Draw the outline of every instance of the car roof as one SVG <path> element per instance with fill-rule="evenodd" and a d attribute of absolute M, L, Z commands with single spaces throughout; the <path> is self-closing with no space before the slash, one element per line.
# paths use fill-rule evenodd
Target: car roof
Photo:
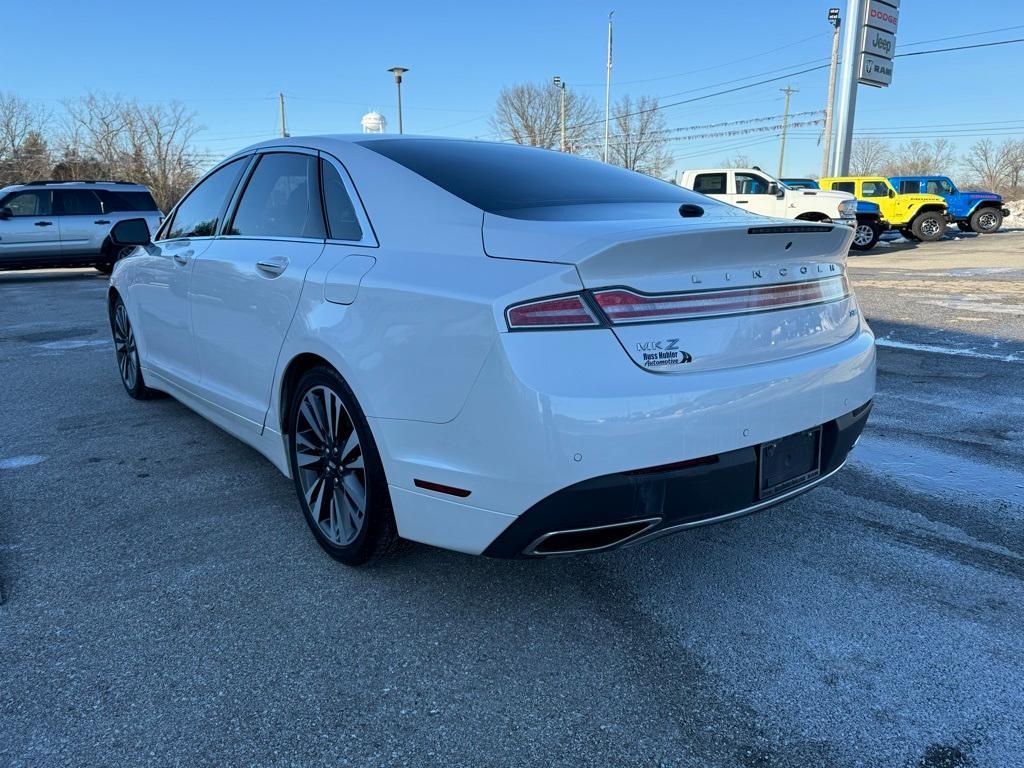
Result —
<path fill-rule="evenodd" d="M 75 181 L 36 180 L 28 182 L 10 185 L 0 189 L 0 193 L 5 193 L 16 190 L 49 189 L 81 189 L 136 192 L 150 192 L 147 186 L 131 182 L 85 180 Z"/>

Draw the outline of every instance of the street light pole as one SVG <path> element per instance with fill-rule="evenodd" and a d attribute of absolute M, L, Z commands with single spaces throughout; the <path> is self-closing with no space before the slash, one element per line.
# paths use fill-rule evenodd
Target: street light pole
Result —
<path fill-rule="evenodd" d="M 553 79 L 554 86 L 559 88 L 561 92 L 560 97 L 560 151 L 565 152 L 567 148 L 566 145 L 566 86 L 563 80 L 559 76 L 555 76 Z"/>
<path fill-rule="evenodd" d="M 839 8 L 830 8 L 828 12 L 828 20 L 834 27 L 832 43 L 832 49 L 827 101 L 826 105 L 823 142 L 823 152 L 821 176 L 825 177 L 829 175 L 833 127 L 833 113 L 837 71 L 841 20 Z"/>
<path fill-rule="evenodd" d="M 409 68 L 399 67 L 393 67 L 388 70 L 394 75 L 397 93 L 397 112 L 399 133 L 403 134 L 403 123 L 402 110 L 401 91 L 402 77 L 405 72 L 409 71 Z"/>
<path fill-rule="evenodd" d="M 612 18 L 615 11 L 610 11 L 608 17 L 607 65 L 606 74 L 606 92 L 603 159 L 607 164 L 609 157 L 609 130 L 610 108 L 610 89 L 612 65 Z"/>

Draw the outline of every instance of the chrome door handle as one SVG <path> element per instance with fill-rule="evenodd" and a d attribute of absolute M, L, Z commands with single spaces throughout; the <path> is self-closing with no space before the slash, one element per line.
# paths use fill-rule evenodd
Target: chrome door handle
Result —
<path fill-rule="evenodd" d="M 189 259 L 194 252 L 190 250 L 182 253 L 174 253 L 173 258 L 176 263 L 180 265 L 184 265 L 188 263 Z"/>
<path fill-rule="evenodd" d="M 284 272 L 288 265 L 288 259 L 284 257 L 276 257 L 268 259 L 261 260 L 256 263 L 257 269 L 272 276 L 278 276 Z"/>
<path fill-rule="evenodd" d="M 51 226 L 53 222 L 47 221 L 41 221 L 35 223 L 35 226 L 40 227 L 44 227 Z"/>
<path fill-rule="evenodd" d="M 749 203 L 749 200 L 736 200 L 737 204 L 745 204 Z"/>
<path fill-rule="evenodd" d="M 104 225 L 112 223 L 108 220 L 99 219 L 101 220 L 95 220 L 94 223 L 98 225 Z"/>

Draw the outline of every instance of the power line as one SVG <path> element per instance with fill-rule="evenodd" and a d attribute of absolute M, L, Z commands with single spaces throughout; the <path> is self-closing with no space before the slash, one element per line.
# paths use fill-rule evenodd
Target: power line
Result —
<path fill-rule="evenodd" d="M 1000 32 L 1006 32 L 1024 28 L 1024 24 L 1015 26 L 957 35 L 909 43 L 902 43 L 900 47 L 911 47 L 919 45 L 956 39 L 978 36 Z"/>
<path fill-rule="evenodd" d="M 743 85 L 666 104 L 659 104 L 653 107 L 615 115 L 616 119 L 635 116 L 707 99 L 779 81 L 827 68 L 828 63 Z M 930 50 L 897 54 L 895 56 L 915 56 L 985 47 L 989 47 L 1024 42 L 1024 38 Z M 603 120 L 593 120 L 572 125 L 573 129 L 591 126 L 603 122 Z"/>
<path fill-rule="evenodd" d="M 935 53 L 956 51 L 979 48 L 996 46 L 1024 42 L 1024 38 L 998 41 L 968 45 L 914 52 L 907 52 L 895 54 L 895 57 L 903 57 L 924 55 Z"/>

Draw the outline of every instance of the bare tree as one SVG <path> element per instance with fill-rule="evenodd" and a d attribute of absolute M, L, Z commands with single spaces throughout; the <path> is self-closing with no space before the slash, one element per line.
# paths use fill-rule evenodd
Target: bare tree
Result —
<path fill-rule="evenodd" d="M 983 139 L 971 146 L 963 158 L 963 164 L 972 182 L 977 184 L 988 190 L 1009 194 L 1019 194 L 1024 177 L 1024 141 L 1009 139 L 997 146 L 991 139 Z"/>
<path fill-rule="evenodd" d="M 62 153 L 55 170 L 63 179 L 102 176 L 133 181 L 149 186 L 158 204 L 164 210 L 169 209 L 197 178 L 201 162 L 192 149 L 192 143 L 198 130 L 194 114 L 175 101 L 167 105 L 141 106 L 136 102 L 108 96 L 91 95 L 67 103 L 64 129 L 61 139 Z"/>
<path fill-rule="evenodd" d="M 891 155 L 889 160 L 881 170 L 886 176 L 913 176 L 943 174 L 948 174 L 955 163 L 955 147 L 948 139 L 939 138 L 930 143 L 916 139 L 900 145 Z"/>
<path fill-rule="evenodd" d="M 752 160 L 747 154 L 738 153 L 721 161 L 721 167 L 726 168 L 751 168 L 753 164 Z"/>
<path fill-rule="evenodd" d="M 671 166 L 672 158 L 667 151 L 668 140 L 664 116 L 658 109 L 658 99 L 644 95 L 634 100 L 627 94 L 619 100 L 613 110 L 613 131 L 609 144 L 609 162 L 652 176 L 661 177 Z"/>
<path fill-rule="evenodd" d="M 552 149 L 559 147 L 561 135 L 560 107 L 561 91 L 548 83 L 526 83 L 503 88 L 499 94 L 495 112 L 491 119 L 491 126 L 497 135 L 504 139 L 520 144 Z M 566 89 L 566 141 L 569 152 L 580 152 L 591 146 L 598 120 L 597 110 L 591 98 Z"/>
<path fill-rule="evenodd" d="M 857 176 L 881 174 L 890 161 L 892 151 L 888 143 L 879 139 L 867 137 L 855 140 L 852 145 L 850 156 L 849 171 L 851 175 Z"/>
<path fill-rule="evenodd" d="M 13 94 L 0 93 L 0 186 L 11 183 L 23 182 L 48 175 L 51 162 L 50 151 L 44 136 L 49 120 L 49 115 L 28 101 Z"/>

